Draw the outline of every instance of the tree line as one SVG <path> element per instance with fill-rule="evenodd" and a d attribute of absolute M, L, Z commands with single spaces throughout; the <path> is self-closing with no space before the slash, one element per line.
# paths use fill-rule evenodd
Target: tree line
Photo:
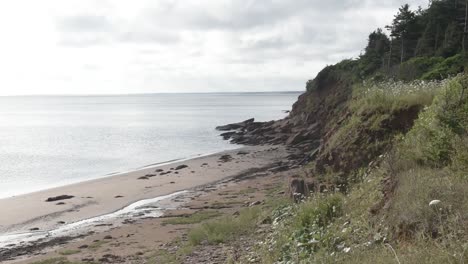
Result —
<path fill-rule="evenodd" d="M 467 31 L 468 9 L 468 0 L 432 0 L 429 4 L 428 8 L 424 9 L 420 7 L 416 10 L 412 10 L 408 4 L 404 5 L 400 7 L 391 24 L 376 30 L 369 35 L 368 44 L 359 60 L 360 75 L 364 77 L 371 75 L 377 72 L 388 75 L 398 75 L 401 70 L 401 66 L 408 66 L 408 61 L 414 62 L 416 58 L 426 58 L 426 60 L 419 60 L 418 64 L 433 64 L 440 63 L 444 60 L 458 55 L 456 62 L 460 64 L 461 60 L 465 61 L 465 57 L 468 47 Z M 415 67 L 429 67 L 434 65 L 412 65 Z M 429 60 L 429 58 L 439 58 L 434 60 Z"/>

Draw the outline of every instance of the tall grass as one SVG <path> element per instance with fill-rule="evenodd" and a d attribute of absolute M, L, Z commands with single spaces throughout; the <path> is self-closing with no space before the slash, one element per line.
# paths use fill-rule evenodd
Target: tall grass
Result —
<path fill-rule="evenodd" d="M 353 100 L 350 107 L 355 113 L 360 114 L 374 112 L 385 113 L 390 113 L 396 110 L 403 109 L 413 106 L 425 106 L 430 105 L 437 92 L 447 84 L 448 80 L 438 81 L 422 81 L 418 80 L 407 83 L 400 81 L 388 81 L 376 83 L 375 82 L 365 81 L 355 86 L 353 92 Z"/>

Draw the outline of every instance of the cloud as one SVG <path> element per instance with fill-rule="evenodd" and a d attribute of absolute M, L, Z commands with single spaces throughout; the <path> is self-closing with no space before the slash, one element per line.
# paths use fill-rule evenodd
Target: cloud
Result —
<path fill-rule="evenodd" d="M 110 21 L 104 16 L 94 15 L 74 15 L 76 16 L 65 17 L 59 18 L 57 22 L 57 26 L 60 31 L 65 32 L 83 33 L 96 32 L 107 32 L 112 30 L 112 25 Z"/>
<path fill-rule="evenodd" d="M 11 79 L 10 83 L 0 80 L 0 87 L 15 87 L 17 78 L 24 80 L 24 88 L 11 88 L 13 92 L 28 93 L 28 88 L 39 83 L 44 92 L 51 93 L 65 91 L 71 93 L 117 93 L 174 91 L 293 90 L 303 89 L 306 80 L 313 77 L 323 67 L 345 58 L 357 57 L 365 47 L 368 35 L 371 31 L 390 23 L 398 9 L 406 0 L 249 0 L 101 0 L 45 0 L 40 3 L 32 0 L 18 0 L 16 9 L 20 12 L 26 3 L 34 4 L 34 10 L 28 10 L 28 23 L 11 15 L 5 3 L 0 4 L 0 28 L 9 36 L 2 41 L 4 50 L 0 67 Z M 427 6 L 427 0 L 409 0 L 412 7 Z M 19 60 L 17 55 L 27 51 L 28 63 Z M 37 75 L 33 81 L 20 77 L 29 72 Z M 18 30 L 11 30 L 12 21 L 19 26 Z M 34 45 L 30 45 L 30 39 L 34 35 Z M 11 53 L 18 48 L 20 44 L 21 51 Z M 50 64 L 43 68 L 44 60 Z"/>

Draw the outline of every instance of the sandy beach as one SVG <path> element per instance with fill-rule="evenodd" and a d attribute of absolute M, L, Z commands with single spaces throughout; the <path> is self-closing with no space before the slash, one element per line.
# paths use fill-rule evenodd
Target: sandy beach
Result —
<path fill-rule="evenodd" d="M 146 168 L 136 171 L 38 192 L 0 200 L 0 207 L 4 213 L 0 214 L 0 240 L 12 234 L 46 234 L 40 242 L 21 239 L 15 243 L 14 239 L 4 240 L 3 247 L 0 253 L 0 260 L 23 261 L 36 254 L 46 254 L 55 243 L 46 244 L 55 237 L 53 231 L 83 220 L 112 213 L 142 200 L 155 198 L 183 191 L 189 191 L 189 193 L 180 193 L 175 197 L 170 197 L 157 203 L 159 211 L 167 215 L 169 211 L 164 209 L 175 209 L 201 195 L 195 191 L 201 188 L 242 174 L 273 167 L 288 155 L 286 148 L 279 146 L 256 146 L 254 147 L 244 147 L 239 149 L 153 167 Z M 81 238 L 85 235 L 101 232 L 117 226 L 123 221 L 131 222 L 139 218 L 129 217 L 129 219 L 114 219 L 110 218 L 93 225 L 91 229 L 87 226 L 84 230 L 74 230 L 74 236 Z M 163 228 L 159 230 L 162 237 L 171 237 L 171 233 Z M 143 213 L 139 217 L 143 219 L 154 217 Z M 14 250 L 19 247 L 28 248 L 23 252 Z M 59 200 L 50 202 L 46 200 L 54 197 Z M 68 195 L 67 199 L 56 198 L 63 195 Z M 45 247 L 36 247 L 43 242 Z M 60 238 L 60 233 L 55 235 Z"/>

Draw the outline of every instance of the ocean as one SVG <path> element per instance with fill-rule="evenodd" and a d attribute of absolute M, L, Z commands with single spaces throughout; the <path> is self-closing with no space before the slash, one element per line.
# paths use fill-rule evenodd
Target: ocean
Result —
<path fill-rule="evenodd" d="M 116 96 L 44 96 L 0 97 L 0 198 L 8 197 L 78 182 L 107 176 L 111 174 L 134 170 L 153 164 L 178 159 L 189 158 L 240 147 L 223 140 L 218 136 L 220 132 L 215 130 L 216 126 L 245 120 L 253 117 L 258 121 L 267 121 L 281 118 L 285 116 L 284 110 L 289 110 L 300 94 L 299 92 L 266 93 L 169 94 L 126 95 Z"/>

